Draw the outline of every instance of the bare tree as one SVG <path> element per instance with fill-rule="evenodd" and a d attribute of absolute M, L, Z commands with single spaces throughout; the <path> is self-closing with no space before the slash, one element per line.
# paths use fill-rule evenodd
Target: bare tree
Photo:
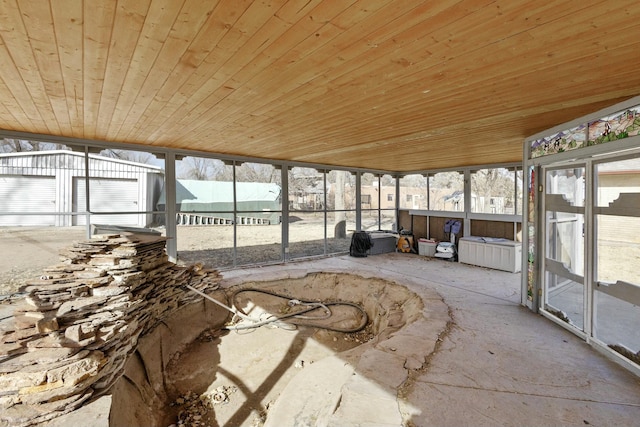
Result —
<path fill-rule="evenodd" d="M 385 174 L 380 177 L 380 182 L 381 186 L 395 186 L 396 180 L 394 177 L 388 174 Z"/>
<path fill-rule="evenodd" d="M 377 176 L 371 173 L 365 173 L 361 175 L 361 185 L 364 186 L 372 186 L 374 181 L 375 181 L 379 180 Z"/>
<path fill-rule="evenodd" d="M 251 182 L 274 183 L 280 183 L 280 171 L 270 164 L 254 163 L 244 163 L 236 167 L 236 180 L 239 182 Z"/>
<path fill-rule="evenodd" d="M 146 164 L 151 164 L 154 158 L 153 154 L 145 152 L 131 151 L 127 150 L 109 149 L 104 149 L 100 154 L 105 157 L 113 158 L 123 160 Z"/>
<path fill-rule="evenodd" d="M 181 169 L 179 172 L 178 177 L 182 179 L 205 180 L 209 180 L 215 177 L 220 170 L 224 165 L 221 161 L 213 159 L 189 156 L 184 158 L 181 162 Z"/>
<path fill-rule="evenodd" d="M 232 164 L 226 164 L 223 160 L 190 156 L 184 157 L 179 166 L 178 177 L 182 179 L 232 181 L 234 180 L 234 172 Z M 252 163 L 246 163 L 238 164 L 235 168 L 235 181 L 240 182 L 280 183 L 280 170 L 270 164 Z"/>
<path fill-rule="evenodd" d="M 42 151 L 62 149 L 66 148 L 63 144 L 59 144 L 21 139 L 5 138 L 3 142 L 0 145 L 0 152 L 6 153 L 17 152 L 25 152 Z"/>
<path fill-rule="evenodd" d="M 319 190 L 323 188 L 324 183 L 323 178 L 323 174 L 316 169 L 303 167 L 293 167 L 288 173 L 288 181 L 289 199 L 291 207 L 295 209 L 317 209 L 315 198 Z"/>
<path fill-rule="evenodd" d="M 504 200 L 504 206 L 498 206 L 498 210 L 494 213 L 504 213 L 499 209 L 507 208 L 514 209 L 514 179 L 515 181 L 514 171 L 503 168 L 492 168 L 479 170 L 473 173 L 471 181 L 471 189 L 474 195 L 488 199 L 497 198 Z"/>
<path fill-rule="evenodd" d="M 431 188 L 452 189 L 459 188 L 463 187 L 464 175 L 459 172 L 454 171 L 450 172 L 442 172 L 434 174 L 430 185 Z"/>

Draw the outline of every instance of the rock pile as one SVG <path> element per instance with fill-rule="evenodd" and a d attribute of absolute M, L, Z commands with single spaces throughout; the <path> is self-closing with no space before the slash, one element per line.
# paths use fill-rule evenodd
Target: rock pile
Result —
<path fill-rule="evenodd" d="M 165 250 L 165 237 L 132 235 L 101 235 L 87 241 L 75 243 L 72 247 L 61 252 L 61 263 L 46 269 L 38 280 L 29 281 L 24 288 L 25 298 L 15 307 L 12 327 L 3 327 L 0 333 L 0 420 L 11 425 L 27 425 L 44 421 L 77 408 L 90 397 L 106 392 L 121 375 L 128 357 L 135 349 L 139 338 L 182 305 L 202 298 L 182 286 L 189 285 L 203 292 L 216 290 L 221 277 L 217 270 L 205 270 L 198 266 L 181 267 L 169 262 Z"/>

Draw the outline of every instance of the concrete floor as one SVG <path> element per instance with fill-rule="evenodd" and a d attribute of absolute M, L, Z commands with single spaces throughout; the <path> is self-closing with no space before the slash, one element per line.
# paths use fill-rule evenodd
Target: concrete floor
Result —
<path fill-rule="evenodd" d="M 315 397 L 330 400 L 331 389 L 323 386 L 342 387 L 341 401 L 329 419 L 291 423 L 291 414 L 296 411 L 294 398 L 304 396 L 304 390 L 314 378 L 298 378 L 301 389 L 283 392 L 277 401 L 285 404 L 285 410 L 270 409 L 267 419 L 268 426 L 404 426 L 635 426 L 640 425 L 640 378 L 611 361 L 565 329 L 520 305 L 520 275 L 423 257 L 412 254 L 389 253 L 361 258 L 345 256 L 223 272 L 224 282 L 228 285 L 255 280 L 272 280 L 279 277 L 299 277 L 312 272 L 340 272 L 390 280 L 404 285 L 422 297 L 428 312 L 430 301 L 439 302 L 441 297 L 448 307 L 453 322 L 435 346 L 435 353 L 427 355 L 425 367 L 415 370 L 398 369 L 384 363 L 388 355 L 372 361 L 364 354 L 359 365 L 352 370 L 344 358 L 328 357 L 312 369 L 299 370 L 304 376 L 313 372 L 324 377 Z M 103 406 L 76 414 L 84 424 L 106 425 Z M 415 341 L 407 340 L 403 345 L 428 348 L 416 341 L 435 335 L 425 330 L 412 330 Z M 358 382 L 351 381 L 351 390 L 345 394 L 344 378 L 357 378 Z M 251 419 L 246 416 L 237 425 L 251 425 Z M 369 371 L 356 369 L 368 363 Z M 388 384 L 403 383 L 389 390 Z M 248 378 L 242 380 L 252 387 Z M 227 421 L 219 418 L 220 426 Z M 262 385 L 255 383 L 257 392 Z"/>
<path fill-rule="evenodd" d="M 422 290 L 438 293 L 449 307 L 453 320 L 452 326 L 430 357 L 426 368 L 412 372 L 402 391 L 403 398 L 397 399 L 398 408 L 405 416 L 405 426 L 524 426 L 570 426 L 601 425 L 631 426 L 640 424 L 640 378 L 606 358 L 571 333 L 520 305 L 520 275 L 406 254 L 392 253 L 359 258 L 346 256 L 272 266 L 223 272 L 225 280 L 232 282 L 250 278 L 317 271 L 359 274 L 392 280 L 407 286 L 420 295 Z M 340 421 L 334 417 L 329 425 L 393 425 L 384 409 L 364 395 L 356 405 L 365 416 L 360 420 L 347 416 Z"/>

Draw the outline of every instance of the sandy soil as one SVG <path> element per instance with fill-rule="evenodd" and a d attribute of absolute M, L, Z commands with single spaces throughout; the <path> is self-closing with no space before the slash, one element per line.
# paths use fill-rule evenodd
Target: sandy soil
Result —
<path fill-rule="evenodd" d="M 171 404 L 164 407 L 166 417 L 163 426 L 175 423 L 180 413 L 180 419 L 189 420 L 189 414 L 198 415 L 208 425 L 255 427 L 262 425 L 267 412 L 294 378 L 304 377 L 309 382 L 316 383 L 318 376 L 327 376 L 320 370 L 314 369 L 326 359 L 338 354 L 342 362 L 356 365 L 363 352 L 384 340 L 404 326 L 422 317 L 423 304 L 419 297 L 405 287 L 392 282 L 342 274 L 328 274 L 316 273 L 301 278 L 248 282 L 227 289 L 228 297 L 241 289 L 254 288 L 304 300 L 333 301 L 351 301 L 366 310 L 370 321 L 365 329 L 351 332 L 341 332 L 301 325 L 295 328 L 278 328 L 268 327 L 237 331 L 206 330 L 199 338 L 175 355 L 163 372 L 162 386 L 166 388 Z M 278 316 L 299 310 L 288 305 L 288 299 L 253 291 L 239 293 L 232 301 L 234 306 L 242 309 L 248 315 L 257 319 L 274 315 Z M 363 319 L 360 311 L 352 306 L 331 305 L 330 318 L 318 319 L 297 319 L 293 321 L 332 328 L 358 329 Z M 210 396 L 219 390 L 227 396 L 223 403 L 196 406 L 184 403 L 186 396 Z M 324 315 L 324 309 L 308 313 L 312 316 Z M 331 390 L 322 393 L 331 401 Z M 445 313 L 447 308 L 443 304 L 438 307 Z"/>
<path fill-rule="evenodd" d="M 83 240 L 85 236 L 85 227 L 77 227 L 62 228 L 54 227 L 40 228 L 30 227 L 18 227 L 6 228 L 2 227 L 0 231 L 0 295 L 4 295 L 17 292 L 20 286 L 24 285 L 26 280 L 39 277 L 43 268 L 59 263 L 58 251 L 69 246 L 74 241 Z"/>
<path fill-rule="evenodd" d="M 0 295 L 6 295 L 17 292 L 26 281 L 40 276 L 44 268 L 60 262 L 59 251 L 72 245 L 74 241 L 86 240 L 86 230 L 84 226 L 78 227 L 48 227 L 44 228 L 22 227 L 0 228 Z M 233 228 L 228 226 L 186 226 L 178 228 L 178 253 L 179 263 L 190 264 L 198 262 L 209 268 L 223 269 L 233 267 L 234 243 Z M 282 257 L 281 246 L 281 225 L 256 225 L 254 226 L 239 226 L 236 238 L 238 245 L 236 266 L 280 261 Z M 289 258 L 299 258 L 324 255 L 324 230 L 320 221 L 305 221 L 291 225 Z M 329 238 L 327 244 L 327 253 L 348 252 L 351 237 L 344 239 Z"/>

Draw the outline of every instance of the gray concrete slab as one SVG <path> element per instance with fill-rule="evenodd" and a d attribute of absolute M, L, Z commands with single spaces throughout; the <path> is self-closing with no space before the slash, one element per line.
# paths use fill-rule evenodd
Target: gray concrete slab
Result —
<path fill-rule="evenodd" d="M 449 307 L 453 322 L 445 336 L 428 346 L 421 337 L 422 325 L 407 325 L 403 338 L 385 344 L 411 347 L 411 337 L 415 337 L 415 352 L 432 352 L 422 368 L 409 371 L 408 379 L 398 387 L 393 379 L 402 377 L 394 368 L 384 368 L 389 355 L 361 359 L 362 367 L 355 366 L 356 375 L 342 389 L 344 399 L 329 418 L 315 425 L 386 425 L 427 426 L 501 425 L 505 426 L 544 425 L 556 426 L 563 425 L 637 425 L 640 418 L 640 378 L 603 356 L 575 335 L 520 305 L 520 275 L 406 254 L 391 253 L 360 258 L 346 256 L 273 266 L 224 272 L 224 277 L 231 283 L 259 275 L 262 279 L 287 275 L 293 277 L 316 271 L 350 273 L 396 281 L 423 295 L 427 312 L 430 299 L 442 298 Z M 403 419 L 400 423 L 396 413 L 389 413 L 389 398 L 394 399 Z M 380 361 L 380 370 L 375 369 L 375 359 Z"/>
<path fill-rule="evenodd" d="M 200 363 L 218 377 L 214 381 L 194 371 L 183 379 L 192 387 L 198 378 L 212 388 L 229 383 L 240 384 L 238 394 L 254 394 L 260 402 L 254 409 L 234 400 L 227 406 L 229 417 L 218 416 L 219 425 L 254 426 L 250 412 L 268 406 L 269 391 L 284 383 L 282 393 L 270 407 L 265 426 L 303 425 L 314 426 L 566 426 L 603 425 L 634 426 L 640 419 L 640 377 L 614 363 L 567 330 L 520 305 L 520 273 L 511 273 L 427 258 L 412 254 L 389 253 L 361 258 L 345 256 L 223 272 L 225 286 L 246 282 L 303 277 L 312 272 L 344 273 L 389 280 L 406 286 L 423 300 L 422 317 L 372 346 L 360 347 L 334 355 L 330 347 L 284 331 L 257 331 L 249 335 L 229 335 L 216 351 L 190 354 L 198 363 L 185 359 L 187 369 Z M 265 347 L 275 339 L 281 344 L 282 353 L 266 354 L 250 350 L 241 339 L 250 339 L 255 348 Z M 105 409 L 98 405 L 98 415 L 91 415 L 95 405 L 79 415 L 99 426 L 106 422 Z M 294 365 L 301 360 L 308 362 L 303 369 Z"/>

